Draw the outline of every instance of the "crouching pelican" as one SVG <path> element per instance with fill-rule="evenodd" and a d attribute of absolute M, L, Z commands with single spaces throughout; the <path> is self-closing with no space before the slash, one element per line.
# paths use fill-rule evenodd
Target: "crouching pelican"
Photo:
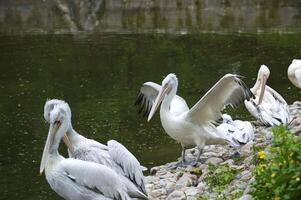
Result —
<path fill-rule="evenodd" d="M 238 146 L 241 144 L 246 144 L 253 141 L 254 137 L 254 129 L 251 123 L 247 121 L 235 120 L 233 120 L 231 116 L 227 114 L 223 114 L 222 116 L 222 120 L 223 120 L 221 124 L 217 126 L 217 130 L 223 135 L 227 135 L 224 137 L 228 137 L 232 138 L 230 144 L 233 146 Z"/>
<path fill-rule="evenodd" d="M 267 80 L 269 76 L 270 72 L 267 66 L 261 64 L 258 74 L 257 80 L 254 86 L 250 89 L 255 96 L 255 99 L 253 98 L 249 100 L 245 100 L 245 105 L 250 114 L 256 118 L 259 122 L 267 126 L 271 126 L 289 123 L 289 111 L 288 106 L 286 102 L 280 94 L 270 87 L 266 85 Z"/>
<path fill-rule="evenodd" d="M 92 139 L 88 139 L 78 133 L 73 129 L 71 121 L 71 110 L 69 106 L 64 100 L 53 99 L 46 101 L 44 108 L 44 116 L 45 120 L 49 123 L 51 122 L 51 113 L 55 112 L 65 114 L 66 116 L 67 125 L 65 133 L 67 133 L 63 136 L 63 140 L 67 147 L 68 147 L 69 157 L 76 159 L 102 164 L 116 172 L 119 176 L 119 178 L 125 182 L 131 187 L 135 187 L 141 191 L 147 197 L 147 193 L 145 188 L 144 177 L 142 171 L 145 168 L 141 166 L 139 162 L 132 153 L 127 150 L 123 145 L 114 140 L 107 141 L 107 145 L 104 145 Z"/>
<path fill-rule="evenodd" d="M 162 86 L 152 82 L 147 82 L 142 85 L 135 105 L 140 105 L 140 112 L 144 112 L 146 116 L 148 113 L 148 122 L 152 117 L 162 101 L 162 104 L 160 110 L 160 117 L 163 128 L 169 136 L 181 144 L 182 148 L 182 160 L 176 164 L 178 165 L 197 164 L 203 149 L 205 145 L 218 144 L 229 144 L 228 138 L 224 138 L 217 130 L 214 124 L 212 123 L 221 117 L 221 110 L 228 105 L 236 106 L 245 99 L 249 99 L 252 95 L 252 93 L 238 77 L 237 75 L 228 74 L 221 78 L 190 110 L 188 107 L 184 99 L 176 95 L 178 85 L 178 81 L 175 74 L 169 74 L 162 82 Z M 188 163 L 185 159 L 185 152 L 186 148 L 192 146 L 197 146 L 198 150 L 198 154 L 194 163 Z"/>
<path fill-rule="evenodd" d="M 61 140 L 70 127 L 70 116 L 67 110 L 59 104 L 50 112 L 49 119 L 50 125 L 48 134 L 42 157 L 40 168 L 40 174 L 45 170 L 46 179 L 53 190 L 62 197 L 67 200 L 109 200 L 111 199 L 128 200 L 132 198 L 147 199 L 147 197 L 134 186 L 127 184 L 129 183 L 113 170 L 105 165 L 71 158 L 66 159 L 59 154 L 58 149 Z"/>
<path fill-rule="evenodd" d="M 293 83 L 293 85 L 299 88 L 300 90 L 301 88 L 301 60 L 295 59 L 294 59 L 288 68 L 288 76 L 289 80 Z"/>

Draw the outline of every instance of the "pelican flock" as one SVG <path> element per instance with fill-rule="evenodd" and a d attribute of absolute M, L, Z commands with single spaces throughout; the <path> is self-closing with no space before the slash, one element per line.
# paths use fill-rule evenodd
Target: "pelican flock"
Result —
<path fill-rule="evenodd" d="M 167 75 L 160 85 L 153 82 L 145 82 L 141 87 L 135 105 L 139 107 L 139 112 L 146 116 L 148 122 L 152 119 L 156 111 L 160 106 L 160 119 L 164 130 L 171 138 L 181 144 L 182 150 L 181 159 L 171 167 L 194 165 L 198 163 L 205 145 L 229 145 L 235 147 L 253 142 L 254 137 L 254 127 L 249 121 L 233 120 L 231 116 L 222 112 L 228 105 L 235 107 L 244 102 L 246 109 L 262 124 L 268 126 L 287 124 L 289 129 L 294 133 L 299 133 L 301 129 L 301 116 L 295 116 L 291 122 L 287 103 L 281 95 L 266 84 L 271 72 L 266 65 L 261 65 L 256 82 L 252 88 L 248 88 L 239 75 L 229 74 L 224 75 L 195 105 L 190 108 L 182 97 L 177 95 L 178 81 L 177 76 L 172 73 Z M 44 119 L 49 125 L 48 134 L 44 148 L 40 166 L 40 173 L 45 172 L 46 179 L 52 189 L 60 196 L 67 200 L 111 200 L 148 199 L 143 172 L 146 169 L 126 147 L 114 140 L 109 140 L 106 145 L 87 138 L 77 132 L 73 128 L 71 118 L 71 110 L 67 102 L 57 99 L 46 100 L 44 108 Z M 294 59 L 288 68 L 288 78 L 296 87 L 301 88 L 301 60 Z M 185 159 L 185 150 L 191 147 L 197 147 L 198 151 L 196 159 L 191 161 Z M 61 156 L 58 149 L 61 139 L 68 148 L 69 159 Z"/>
<path fill-rule="evenodd" d="M 255 96 L 255 97 L 245 101 L 245 105 L 250 114 L 256 118 L 259 122 L 267 126 L 271 126 L 283 124 L 288 124 L 290 120 L 289 113 L 288 105 L 284 99 L 280 94 L 270 87 L 266 85 L 267 79 L 269 78 L 270 72 L 267 66 L 263 65 L 262 64 L 258 72 L 258 76 L 255 85 L 250 89 Z"/>
<path fill-rule="evenodd" d="M 182 160 L 176 165 L 186 165 L 190 164 L 195 165 L 198 161 L 205 145 L 220 144 L 224 145 L 229 143 L 234 144 L 233 137 L 218 131 L 213 122 L 217 120 L 221 117 L 221 110 L 228 105 L 237 106 L 245 99 L 249 100 L 253 94 L 240 78 L 236 75 L 228 74 L 222 77 L 190 110 L 184 99 L 176 95 L 178 84 L 178 80 L 175 74 L 169 74 L 162 82 L 161 86 L 152 82 L 147 82 L 143 84 L 136 102 L 136 105 L 140 106 L 140 110 L 146 115 L 148 114 L 148 122 L 152 117 L 162 102 L 160 110 L 160 117 L 162 125 L 166 133 L 172 138 L 181 144 L 182 148 Z M 185 150 L 192 146 L 196 146 L 198 149 L 198 155 L 194 162 L 190 163 L 185 160 Z"/>

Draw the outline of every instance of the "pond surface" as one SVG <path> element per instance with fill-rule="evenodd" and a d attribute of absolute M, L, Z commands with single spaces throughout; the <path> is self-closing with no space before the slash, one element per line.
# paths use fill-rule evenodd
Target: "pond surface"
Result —
<path fill-rule="evenodd" d="M 301 34 L 287 34 L 281 35 L 275 34 L 253 35 L 225 35 L 209 34 L 176 36 L 160 35 L 133 35 L 101 34 L 84 36 L 60 35 L 46 35 L 4 36 L 0 37 L 0 122 L 0 139 L 1 143 L 0 156 L 0 183 L 1 199 L 15 199 L 32 200 L 39 199 L 48 200 L 60 199 L 49 187 L 44 177 L 39 175 L 39 166 L 48 128 L 43 119 L 43 107 L 47 98 L 57 98 L 67 100 L 72 110 L 73 125 L 76 130 L 85 136 L 99 141 L 103 143 L 110 139 L 115 139 L 124 144 L 140 161 L 145 166 L 150 167 L 173 161 L 180 156 L 180 146 L 167 136 L 161 126 L 158 113 L 150 123 L 137 114 L 137 110 L 134 106 L 134 102 L 142 83 L 148 81 L 161 82 L 164 76 L 171 72 L 177 73 L 179 83 L 178 94 L 186 99 L 188 105 L 192 106 L 220 77 L 227 73 L 235 73 L 246 76 L 245 81 L 249 86 L 253 86 L 260 65 L 265 64 L 270 67 L 271 73 L 268 84 L 280 92 L 289 103 L 300 99 L 300 92 L 291 85 L 287 78 L 287 68 L 293 58 L 301 58 Z M 236 118 L 253 120 L 242 105 L 236 110 L 229 112 Z M 65 153 L 65 148 L 60 151 Z"/>

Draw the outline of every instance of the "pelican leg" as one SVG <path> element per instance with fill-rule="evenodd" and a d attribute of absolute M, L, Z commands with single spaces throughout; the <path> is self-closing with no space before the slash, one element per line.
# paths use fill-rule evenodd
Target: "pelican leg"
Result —
<path fill-rule="evenodd" d="M 194 165 L 195 162 L 193 160 L 191 161 L 186 160 L 185 157 L 185 152 L 187 148 L 186 147 L 182 145 L 182 160 L 181 165 L 182 167 L 186 167 L 190 165 Z"/>
<path fill-rule="evenodd" d="M 200 157 L 203 152 L 203 148 L 199 147 L 198 148 L 198 154 L 194 163 L 193 162 L 193 166 L 196 166 L 198 162 L 200 159 Z"/>
<path fill-rule="evenodd" d="M 190 161 L 186 160 L 185 157 L 185 152 L 187 148 L 184 146 L 182 146 L 182 161 L 181 165 L 182 167 L 186 167 L 190 165 L 194 165 L 195 163 L 196 162 L 192 160 Z"/>
<path fill-rule="evenodd" d="M 182 159 L 176 162 L 172 163 L 171 163 L 166 167 L 169 169 L 174 169 L 178 167 L 186 167 L 186 166 L 190 164 L 188 163 L 187 163 L 185 159 L 185 155 L 186 147 L 184 145 L 180 145 L 182 146 Z"/>
<path fill-rule="evenodd" d="M 182 162 L 184 165 L 185 161 L 185 154 L 186 148 L 183 144 L 182 147 Z"/>

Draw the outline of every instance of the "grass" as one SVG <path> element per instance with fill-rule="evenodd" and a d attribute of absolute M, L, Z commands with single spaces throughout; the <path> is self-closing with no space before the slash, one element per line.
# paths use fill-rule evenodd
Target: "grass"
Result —
<path fill-rule="evenodd" d="M 210 164 L 209 167 L 210 172 L 208 173 L 204 179 L 204 180 L 210 187 L 214 192 L 220 193 L 223 191 L 224 191 L 226 185 L 228 185 L 234 178 L 238 172 L 238 170 L 230 168 L 228 164 L 224 165 L 217 166 Z"/>

